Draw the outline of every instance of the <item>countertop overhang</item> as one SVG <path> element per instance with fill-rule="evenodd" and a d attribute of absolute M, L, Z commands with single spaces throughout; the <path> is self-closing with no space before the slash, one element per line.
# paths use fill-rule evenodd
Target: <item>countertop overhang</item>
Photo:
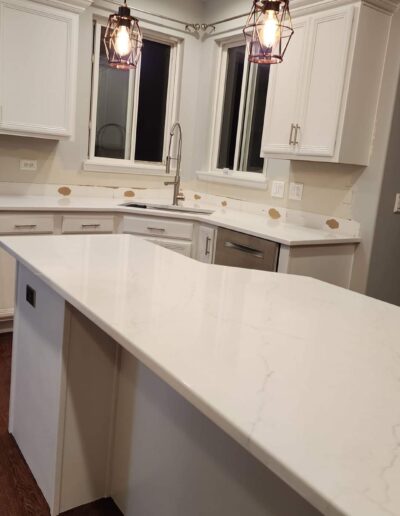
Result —
<path fill-rule="evenodd" d="M 356 244 L 360 242 L 360 238 L 333 231 L 313 228 L 270 219 L 266 216 L 228 209 L 214 208 L 215 212 L 211 215 L 187 213 L 135 208 L 123 207 L 124 199 L 109 199 L 94 197 L 87 197 L 59 198 L 48 196 L 22 196 L 2 195 L 0 199 L 0 212 L 17 212 L 21 211 L 40 212 L 104 212 L 104 213 L 141 215 L 194 221 L 241 232 L 289 246 L 329 245 L 336 244 Z"/>
<path fill-rule="evenodd" d="M 310 278 L 203 264 L 129 235 L 53 236 L 5 237 L 0 239 L 1 246 L 165 381 L 325 515 L 379 516 L 400 514 L 400 343 L 399 336 L 400 308 Z"/>

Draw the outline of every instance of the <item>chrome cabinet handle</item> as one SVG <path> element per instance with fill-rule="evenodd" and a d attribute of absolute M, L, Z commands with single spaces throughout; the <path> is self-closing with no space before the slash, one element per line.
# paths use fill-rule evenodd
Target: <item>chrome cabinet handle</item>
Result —
<path fill-rule="evenodd" d="M 17 229 L 33 229 L 37 227 L 37 225 L 36 224 L 33 224 L 29 225 L 14 225 L 14 228 Z"/>
<path fill-rule="evenodd" d="M 206 239 L 206 245 L 205 254 L 206 256 L 210 255 L 210 251 L 209 244 L 211 243 L 211 239 L 212 238 L 208 237 Z"/>
<path fill-rule="evenodd" d="M 295 130 L 295 126 L 292 122 L 291 127 L 291 128 L 289 140 L 289 145 L 292 145 L 296 142 L 293 139 L 293 131 Z"/>
<path fill-rule="evenodd" d="M 164 232 L 166 231 L 165 228 L 149 227 L 147 227 L 147 230 L 152 232 L 156 231 L 154 232 Z"/>
<path fill-rule="evenodd" d="M 297 123 L 295 126 L 295 130 L 294 145 L 298 145 L 299 143 L 298 138 L 298 134 L 301 128 L 300 127 Z"/>
<path fill-rule="evenodd" d="M 81 226 L 83 229 L 88 228 L 90 228 L 95 229 L 100 227 L 102 225 L 98 224 L 82 224 Z"/>
<path fill-rule="evenodd" d="M 232 242 L 228 241 L 224 243 L 225 247 L 249 254 L 261 259 L 264 257 L 263 253 L 257 250 L 250 247 Z"/>

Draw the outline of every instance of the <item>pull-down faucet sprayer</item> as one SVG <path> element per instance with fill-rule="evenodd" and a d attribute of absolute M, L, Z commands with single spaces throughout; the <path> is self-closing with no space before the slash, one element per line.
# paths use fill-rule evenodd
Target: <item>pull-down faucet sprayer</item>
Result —
<path fill-rule="evenodd" d="M 164 182 L 164 185 L 174 185 L 173 201 L 173 205 L 176 206 L 178 205 L 178 201 L 185 201 L 184 193 L 180 193 L 180 182 L 181 180 L 180 173 L 182 154 L 182 128 L 179 122 L 175 122 L 171 128 L 170 133 L 169 146 L 168 150 L 168 154 L 166 158 L 166 174 L 170 174 L 171 170 L 171 162 L 172 160 L 176 161 L 176 172 L 174 181 L 168 181 Z M 172 147 L 173 139 L 177 130 L 178 134 L 178 140 L 177 155 L 174 159 L 171 155 L 172 153 Z"/>

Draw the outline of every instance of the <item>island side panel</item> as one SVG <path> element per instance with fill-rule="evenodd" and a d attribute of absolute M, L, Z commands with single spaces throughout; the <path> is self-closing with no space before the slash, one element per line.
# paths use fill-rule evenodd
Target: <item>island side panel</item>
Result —
<path fill-rule="evenodd" d="M 119 345 L 67 302 L 66 313 L 69 318 L 67 373 L 64 433 L 63 437 L 60 496 L 60 513 L 109 495 L 110 458 L 115 415 L 115 401 L 118 372 Z"/>
<path fill-rule="evenodd" d="M 301 497 L 213 423 L 147 368 L 126 351 L 122 349 L 121 356 L 114 445 L 111 495 L 125 516 L 219 516 L 223 515 L 236 516 L 321 516 L 320 512 Z"/>
<path fill-rule="evenodd" d="M 60 418 L 62 418 L 63 383 L 64 379 L 63 362 L 65 301 L 25 267 L 19 264 L 17 271 L 16 303 L 13 344 L 9 431 L 13 435 L 51 510 L 54 515 L 57 496 Z M 27 299 L 27 286 L 32 288 L 31 294 L 33 306 Z"/>

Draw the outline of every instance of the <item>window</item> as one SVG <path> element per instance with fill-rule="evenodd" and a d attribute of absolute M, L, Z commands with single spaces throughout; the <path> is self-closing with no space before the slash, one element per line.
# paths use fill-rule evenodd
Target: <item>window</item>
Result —
<path fill-rule="evenodd" d="M 103 40 L 106 27 L 96 22 L 94 42 L 95 47 L 92 89 L 92 107 L 89 158 L 85 168 L 90 170 L 98 164 L 112 170 L 114 165 L 118 170 L 143 169 L 148 173 L 162 173 L 165 154 L 168 129 L 175 119 L 174 113 L 179 42 L 168 36 L 144 32 L 144 44 L 140 61 L 136 70 L 118 70 L 108 66 Z"/>
<path fill-rule="evenodd" d="M 216 133 L 213 163 L 212 168 L 243 172 L 264 173 L 264 159 L 260 157 L 262 136 L 269 77 L 269 65 L 256 65 L 248 62 L 246 46 L 241 41 L 224 45 L 222 51 L 219 94 L 216 116 Z"/>

